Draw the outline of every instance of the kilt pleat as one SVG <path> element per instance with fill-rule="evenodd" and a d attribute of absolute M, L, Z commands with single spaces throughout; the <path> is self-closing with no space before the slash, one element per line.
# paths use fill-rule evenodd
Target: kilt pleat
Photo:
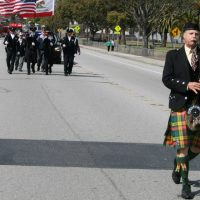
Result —
<path fill-rule="evenodd" d="M 185 111 L 184 109 L 179 112 L 177 112 L 171 111 L 168 123 L 168 125 L 167 129 L 165 133 L 164 143 L 162 143 L 166 146 L 169 146 L 178 148 L 183 148 L 192 146 L 199 147 L 200 149 L 200 132 L 196 132 L 192 131 L 187 127 L 186 120 L 186 109 Z"/>

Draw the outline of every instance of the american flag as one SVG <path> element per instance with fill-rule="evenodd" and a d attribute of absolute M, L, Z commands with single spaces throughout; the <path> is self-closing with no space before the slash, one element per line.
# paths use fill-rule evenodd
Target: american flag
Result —
<path fill-rule="evenodd" d="M 8 15 L 17 14 L 21 15 L 22 14 L 26 14 L 35 13 L 36 11 L 36 0 L 0 0 L 0 15 Z"/>

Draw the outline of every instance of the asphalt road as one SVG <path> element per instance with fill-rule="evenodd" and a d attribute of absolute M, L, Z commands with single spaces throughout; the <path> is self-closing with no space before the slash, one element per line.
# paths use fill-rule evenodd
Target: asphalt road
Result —
<path fill-rule="evenodd" d="M 164 88 L 161 81 L 162 67 L 155 64 L 148 64 L 144 58 L 136 59 L 127 59 L 115 54 L 82 48 L 82 54 L 74 59 L 77 63 L 71 76 L 65 78 L 62 65 L 54 65 L 52 75 L 47 76 L 40 72 L 27 76 L 25 65 L 22 73 L 16 71 L 11 75 L 7 73 L 4 47 L 0 43 L 0 94 L 1 98 L 0 109 L 0 186 L 0 200 L 7 200 L 136 200 L 158 200 L 162 199 L 166 200 L 179 199 L 181 187 L 172 183 L 171 178 L 172 159 L 175 152 L 173 149 L 167 149 L 162 146 L 164 132 L 166 128 L 169 112 L 168 105 L 168 90 Z M 193 189 L 196 193 L 195 199 L 198 199 L 200 183 L 198 179 L 199 159 L 191 164 L 191 180 L 195 180 Z"/>

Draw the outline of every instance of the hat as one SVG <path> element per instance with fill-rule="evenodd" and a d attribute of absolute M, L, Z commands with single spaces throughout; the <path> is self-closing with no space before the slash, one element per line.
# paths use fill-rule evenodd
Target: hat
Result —
<path fill-rule="evenodd" d="M 183 29 L 183 33 L 184 32 L 188 30 L 194 30 L 199 31 L 199 27 L 198 24 L 192 23 L 193 22 L 190 22 L 186 23 Z"/>
<path fill-rule="evenodd" d="M 15 28 L 13 27 L 9 27 L 10 32 L 11 31 L 15 31 Z"/>
<path fill-rule="evenodd" d="M 30 27 L 30 31 L 36 31 L 36 27 Z"/>
<path fill-rule="evenodd" d="M 68 28 L 67 31 L 67 33 L 71 33 L 75 31 L 71 28 Z"/>

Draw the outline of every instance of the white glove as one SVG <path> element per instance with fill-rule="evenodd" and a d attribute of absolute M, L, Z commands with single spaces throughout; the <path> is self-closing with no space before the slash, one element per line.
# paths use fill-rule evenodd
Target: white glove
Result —
<path fill-rule="evenodd" d="M 18 50 L 17 55 L 20 55 L 20 52 Z"/>
<path fill-rule="evenodd" d="M 65 43 L 64 45 L 63 43 L 63 47 L 66 47 Z"/>
<path fill-rule="evenodd" d="M 5 45 L 9 44 L 8 43 L 8 41 L 5 41 Z"/>
<path fill-rule="evenodd" d="M 32 46 L 35 46 L 35 44 L 36 43 L 32 42 Z"/>
<path fill-rule="evenodd" d="M 53 43 L 51 41 L 50 46 L 53 46 Z"/>

